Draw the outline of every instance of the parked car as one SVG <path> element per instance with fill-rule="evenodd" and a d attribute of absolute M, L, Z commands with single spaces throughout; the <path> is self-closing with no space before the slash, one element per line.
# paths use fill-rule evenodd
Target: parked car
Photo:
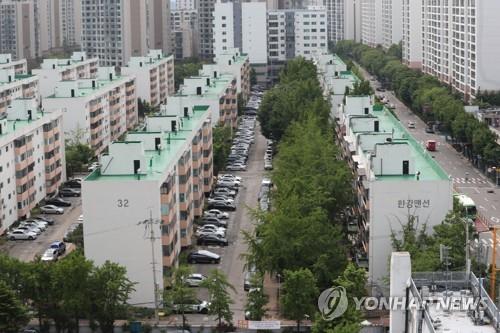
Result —
<path fill-rule="evenodd" d="M 60 241 L 56 241 L 50 244 L 50 248 L 53 249 L 57 250 L 58 254 L 59 255 L 60 255 L 64 254 L 66 250 L 66 246 L 64 242 Z"/>
<path fill-rule="evenodd" d="M 37 235 L 40 235 L 42 232 L 42 230 L 37 227 L 34 227 L 25 225 L 21 225 L 17 227 L 17 230 L 23 230 L 27 232 L 33 232 Z"/>
<path fill-rule="evenodd" d="M 46 200 L 45 203 L 48 205 L 52 205 L 60 207 L 69 207 L 73 204 L 71 202 L 58 197 L 57 197 Z"/>
<path fill-rule="evenodd" d="M 199 287 L 202 282 L 208 278 L 205 275 L 197 273 L 193 273 L 188 276 L 185 281 L 190 287 Z"/>
<path fill-rule="evenodd" d="M 432 133 L 430 134 L 435 133 L 434 129 L 431 127 L 426 127 L 425 130 L 426 133 Z"/>
<path fill-rule="evenodd" d="M 81 195 L 81 191 L 75 188 L 63 188 L 59 190 L 59 196 L 62 197 L 80 197 Z"/>
<path fill-rule="evenodd" d="M 236 195 L 236 191 L 228 189 L 228 188 L 217 187 L 214 191 L 213 194 L 216 195 L 222 195 L 230 197 L 235 197 Z"/>
<path fill-rule="evenodd" d="M 44 253 L 41 258 L 41 261 L 48 262 L 54 262 L 58 260 L 58 258 L 59 254 L 57 250 L 52 248 L 48 248 Z"/>
<path fill-rule="evenodd" d="M 219 219 L 227 219 L 229 218 L 229 214 L 227 212 L 223 212 L 219 210 L 215 209 L 211 209 L 204 212 L 204 216 L 209 217 L 215 217 Z"/>
<path fill-rule="evenodd" d="M 218 202 L 234 204 L 234 200 L 228 197 L 223 196 L 219 195 L 218 196 L 210 197 L 208 199 L 208 203 L 209 205 L 213 203 L 218 203 Z"/>
<path fill-rule="evenodd" d="M 35 217 L 34 217 L 31 219 L 38 220 L 45 222 L 49 225 L 53 225 L 55 222 L 56 221 L 52 218 L 45 216 L 40 215 Z"/>
<path fill-rule="evenodd" d="M 264 170 L 273 170 L 273 166 L 271 162 L 267 160 L 266 160 L 264 164 Z"/>
<path fill-rule="evenodd" d="M 217 186 L 220 187 L 226 187 L 230 189 L 237 190 L 239 186 L 239 184 L 235 182 L 232 181 L 220 180 L 217 182 Z"/>
<path fill-rule="evenodd" d="M 218 177 L 218 179 L 222 180 L 223 179 L 230 180 L 239 183 L 241 183 L 242 179 L 242 177 L 231 174 L 220 174 Z"/>
<path fill-rule="evenodd" d="M 208 208 L 211 209 L 217 209 L 222 210 L 235 211 L 236 209 L 236 205 L 235 207 L 234 203 L 220 202 L 216 202 L 212 203 L 209 203 Z"/>
<path fill-rule="evenodd" d="M 214 234 L 210 234 L 200 235 L 197 240 L 197 244 L 200 245 L 211 245 L 228 246 L 228 240 L 220 235 Z"/>
<path fill-rule="evenodd" d="M 172 304 L 172 308 L 173 312 L 179 312 L 183 307 L 183 311 L 189 313 L 196 313 L 207 314 L 210 303 L 206 301 L 201 301 L 197 299 L 190 301 L 185 304 L 182 305 L 178 304 Z"/>
<path fill-rule="evenodd" d="M 20 222 L 19 226 L 27 227 L 29 228 L 36 229 L 40 229 L 42 232 L 46 230 L 47 228 L 47 224 L 37 223 L 36 221 L 30 220 L 26 220 L 28 221 L 24 221 Z"/>
<path fill-rule="evenodd" d="M 13 240 L 34 240 L 37 238 L 37 234 L 35 232 L 16 229 L 12 231 L 7 233 L 7 235 L 8 239 Z"/>
<path fill-rule="evenodd" d="M 203 219 L 200 221 L 200 225 L 203 226 L 207 224 L 214 225 L 218 227 L 225 227 L 227 226 L 227 222 L 226 220 L 222 220 L 215 218 L 215 220 L 211 218 L 209 219 Z"/>
<path fill-rule="evenodd" d="M 204 225 L 199 227 L 198 230 L 207 230 L 216 231 L 220 231 L 224 233 L 226 233 L 227 229 L 225 227 L 221 227 L 214 224 L 204 224 Z"/>
<path fill-rule="evenodd" d="M 244 164 L 239 164 L 233 163 L 235 164 L 229 164 L 226 166 L 226 170 L 231 171 L 245 171 L 246 169 L 246 165 Z"/>
<path fill-rule="evenodd" d="M 413 121 L 409 121 L 408 124 L 408 128 L 413 129 L 415 129 L 415 123 Z"/>
<path fill-rule="evenodd" d="M 64 213 L 64 209 L 56 206 L 54 205 L 49 205 L 51 204 L 40 207 L 40 211 L 45 214 L 62 214 Z"/>
<path fill-rule="evenodd" d="M 81 188 L 81 180 L 77 179 L 71 179 L 73 180 L 69 180 L 63 184 L 64 187 L 71 188 Z"/>
<path fill-rule="evenodd" d="M 220 255 L 217 254 L 206 250 L 199 250 L 192 252 L 188 255 L 187 259 L 188 263 L 193 263 L 191 264 L 200 263 L 211 263 L 216 264 L 220 263 L 220 259 L 221 259 Z"/>
<path fill-rule="evenodd" d="M 98 167 L 99 169 L 100 164 L 97 162 L 93 162 L 92 164 L 88 166 L 88 171 L 91 172 L 95 171 Z"/>
<path fill-rule="evenodd" d="M 196 236 L 200 237 L 208 235 L 213 235 L 223 237 L 225 237 L 225 231 L 224 231 L 217 229 L 216 230 L 210 229 L 201 229 L 201 228 L 196 230 Z"/>

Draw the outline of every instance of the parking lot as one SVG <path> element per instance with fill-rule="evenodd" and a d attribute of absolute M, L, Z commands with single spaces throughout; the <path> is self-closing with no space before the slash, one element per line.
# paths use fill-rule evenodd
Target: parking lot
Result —
<path fill-rule="evenodd" d="M 64 214 L 60 215 L 52 214 L 51 215 L 45 214 L 43 215 L 53 218 L 55 221 L 54 225 L 50 226 L 34 240 L 18 240 L 16 241 L 6 240 L 5 244 L 0 247 L 0 250 L 7 252 L 11 256 L 23 261 L 31 261 L 38 255 L 42 255 L 52 242 L 62 240 L 67 230 L 72 223 L 76 223 L 81 213 L 81 197 L 67 197 L 63 198 L 73 204 L 69 207 L 64 207 Z M 68 248 L 72 250 L 72 248 L 68 243 Z M 67 251 L 68 254 L 71 251 Z"/>
<path fill-rule="evenodd" d="M 230 283 L 235 287 L 235 291 L 230 290 L 231 298 L 234 302 L 231 306 L 234 315 L 233 322 L 244 319 L 244 308 L 246 303 L 247 293 L 244 289 L 245 261 L 241 258 L 241 254 L 247 252 L 247 246 L 245 243 L 241 232 L 244 230 L 250 231 L 254 229 L 254 222 L 250 213 L 250 209 L 255 209 L 258 204 L 258 195 L 261 187 L 261 183 L 267 171 L 264 171 L 264 159 L 267 147 L 266 140 L 260 133 L 260 128 L 257 122 L 255 129 L 255 141 L 249 150 L 248 159 L 246 163 L 246 171 L 234 171 L 226 172 L 233 174 L 242 178 L 242 184 L 235 199 L 236 210 L 233 212 L 229 212 L 228 226 L 226 236 L 229 243 L 228 247 L 216 246 L 198 246 L 197 249 L 205 249 L 218 254 L 222 257 L 219 264 L 192 264 L 193 273 L 200 273 L 206 275 L 214 268 L 218 268 L 226 274 Z M 213 318 L 202 314 L 190 314 L 186 316 L 190 325 L 212 323 Z M 208 300 L 208 293 L 206 289 L 201 288 L 197 288 L 197 295 L 200 300 Z M 182 320 L 178 314 L 169 318 L 171 322 L 180 324 Z"/>

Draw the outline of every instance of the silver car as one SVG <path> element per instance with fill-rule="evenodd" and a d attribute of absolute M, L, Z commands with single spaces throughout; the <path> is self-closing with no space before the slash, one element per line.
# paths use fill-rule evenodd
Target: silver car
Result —
<path fill-rule="evenodd" d="M 59 256 L 57 249 L 52 248 L 48 248 L 44 253 L 41 258 L 41 261 L 48 262 L 53 262 L 58 260 L 58 256 Z"/>
<path fill-rule="evenodd" d="M 28 231 L 16 229 L 6 234 L 9 240 L 34 240 L 37 238 L 37 234 L 31 231 Z"/>
<path fill-rule="evenodd" d="M 60 207 L 58 207 L 54 205 L 46 205 L 39 208 L 42 213 L 49 214 L 62 214 L 64 213 L 64 209 Z"/>

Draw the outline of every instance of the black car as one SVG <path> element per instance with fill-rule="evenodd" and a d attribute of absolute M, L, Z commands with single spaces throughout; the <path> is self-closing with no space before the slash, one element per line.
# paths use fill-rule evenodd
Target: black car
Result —
<path fill-rule="evenodd" d="M 224 211 L 234 211 L 236 210 L 236 206 L 234 204 L 225 202 L 215 202 L 210 204 L 209 204 L 208 208 L 211 209 L 218 209 Z"/>
<path fill-rule="evenodd" d="M 63 186 L 69 188 L 76 188 L 80 189 L 81 187 L 81 182 L 80 180 L 72 179 L 74 180 L 70 180 L 66 182 L 65 182 Z"/>
<path fill-rule="evenodd" d="M 198 237 L 197 241 L 197 245 L 211 245 L 228 246 L 228 240 L 216 234 L 203 234 Z"/>
<path fill-rule="evenodd" d="M 54 205 L 60 207 L 68 207 L 72 205 L 71 202 L 68 201 L 61 198 L 52 198 L 47 200 L 46 199 L 46 204 L 49 205 Z"/>
<path fill-rule="evenodd" d="M 63 188 L 59 190 L 59 196 L 62 197 L 77 197 L 81 196 L 81 191 L 75 188 Z"/>
<path fill-rule="evenodd" d="M 209 263 L 216 264 L 220 263 L 220 261 L 221 257 L 218 255 L 212 252 L 204 250 L 197 250 L 199 251 L 192 252 L 188 255 L 187 259 L 188 263 Z"/>

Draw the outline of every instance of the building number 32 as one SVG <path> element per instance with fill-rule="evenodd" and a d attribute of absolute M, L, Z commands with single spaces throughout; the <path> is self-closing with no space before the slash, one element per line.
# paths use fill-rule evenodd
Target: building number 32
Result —
<path fill-rule="evenodd" d="M 117 202 L 117 207 L 122 208 L 128 208 L 129 206 L 129 200 L 127 199 L 118 199 Z"/>

